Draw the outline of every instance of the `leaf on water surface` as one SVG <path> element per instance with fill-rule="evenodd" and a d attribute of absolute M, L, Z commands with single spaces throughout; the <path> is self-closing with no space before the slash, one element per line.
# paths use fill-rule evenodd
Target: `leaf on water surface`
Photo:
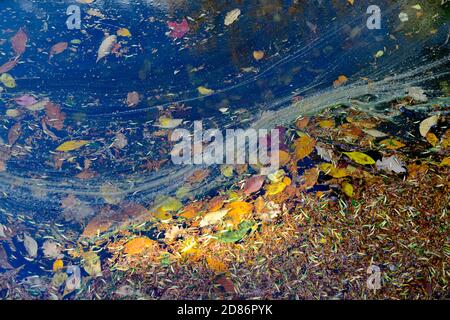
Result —
<path fill-rule="evenodd" d="M 403 166 L 403 164 L 394 156 L 390 156 L 392 157 L 383 157 L 381 161 L 377 159 L 376 165 L 379 170 L 392 171 L 396 173 L 402 173 L 406 172 L 406 170 Z"/>
<path fill-rule="evenodd" d="M 73 140 L 65 142 L 56 148 L 56 151 L 65 152 L 75 150 L 89 143 L 91 141 L 85 140 Z"/>
<path fill-rule="evenodd" d="M 62 270 L 64 266 L 63 260 L 59 259 L 57 261 L 56 259 L 54 263 L 53 264 L 52 269 L 54 273 L 58 272 Z"/>
<path fill-rule="evenodd" d="M 333 87 L 336 88 L 341 86 L 348 82 L 348 78 L 344 75 L 340 75 L 337 80 L 336 79 L 333 83 Z"/>
<path fill-rule="evenodd" d="M 354 188 L 353 188 L 352 184 L 349 183 L 345 181 L 342 184 L 342 189 L 345 194 L 349 197 L 351 198 L 352 197 L 354 192 Z"/>
<path fill-rule="evenodd" d="M 131 240 L 127 242 L 124 246 L 124 253 L 128 255 L 138 255 L 142 253 L 148 249 L 150 249 L 154 250 L 158 248 L 158 244 L 156 243 L 157 242 L 146 237 L 139 237 Z"/>
<path fill-rule="evenodd" d="M 185 34 L 189 31 L 189 25 L 186 19 L 184 18 L 180 23 L 174 22 L 167 22 L 170 29 L 169 36 L 176 39 L 183 38 Z"/>
<path fill-rule="evenodd" d="M 154 126 L 166 129 L 172 129 L 178 127 L 183 121 L 183 119 L 175 119 L 169 118 L 165 116 L 163 116 L 159 118 L 159 124 Z"/>
<path fill-rule="evenodd" d="M 397 140 L 393 139 L 385 139 L 380 142 L 380 145 L 385 147 L 387 149 L 396 150 L 401 148 L 405 146 L 405 144 Z"/>
<path fill-rule="evenodd" d="M 265 178 L 264 176 L 254 176 L 250 178 L 246 181 L 246 182 L 243 189 L 245 194 L 249 195 L 256 192 L 260 190 L 263 185 Z"/>
<path fill-rule="evenodd" d="M 66 116 L 65 112 L 61 112 L 61 110 L 60 106 L 52 103 L 53 102 L 48 101 L 45 105 L 46 112 L 45 121 L 49 126 L 54 128 L 57 130 L 62 130 Z"/>
<path fill-rule="evenodd" d="M 94 252 L 90 251 L 88 252 L 84 252 L 82 255 L 82 264 L 84 269 L 90 276 L 95 277 L 102 276 L 101 265 L 100 257 Z"/>
<path fill-rule="evenodd" d="M 0 74 L 5 73 L 11 70 L 17 65 L 18 61 L 17 57 L 16 59 L 9 61 L 4 64 L 0 66 Z"/>
<path fill-rule="evenodd" d="M 296 160 L 300 160 L 310 155 L 314 149 L 316 144 L 316 140 L 309 136 L 305 134 L 300 137 L 294 142 L 294 152 L 295 158 Z"/>
<path fill-rule="evenodd" d="M 26 250 L 29 257 L 34 258 L 37 256 L 38 249 L 38 245 L 35 239 L 27 235 L 24 235 L 24 245 Z"/>
<path fill-rule="evenodd" d="M 257 50 L 255 51 L 253 51 L 253 58 L 258 61 L 264 58 L 265 53 L 263 52 L 265 51 Z"/>
<path fill-rule="evenodd" d="M 20 123 L 18 122 L 12 126 L 8 132 L 8 143 L 9 145 L 13 145 L 18 139 L 20 136 L 22 132 L 22 127 Z"/>
<path fill-rule="evenodd" d="M 203 95 L 210 95 L 214 93 L 214 90 L 210 89 L 207 88 L 203 86 L 199 86 L 197 89 L 200 94 Z"/>
<path fill-rule="evenodd" d="M 375 164 L 375 160 L 369 156 L 363 153 L 359 152 L 344 152 L 344 154 L 357 163 L 362 165 L 366 165 Z"/>
<path fill-rule="evenodd" d="M 102 41 L 102 42 L 98 50 L 98 53 L 96 62 L 100 61 L 103 58 L 110 54 L 113 47 L 117 42 L 117 38 L 116 35 L 112 35 L 107 37 Z"/>
<path fill-rule="evenodd" d="M 221 242 L 228 243 L 233 243 L 241 240 L 252 228 L 255 222 L 251 221 L 242 221 L 244 222 L 240 223 L 237 230 L 228 230 L 222 233 L 218 236 L 218 240 Z"/>
<path fill-rule="evenodd" d="M 226 215 L 227 215 L 229 209 L 223 209 L 225 210 L 220 210 L 215 212 L 211 212 L 206 214 L 201 221 L 199 225 L 201 227 L 205 227 L 210 225 L 217 224 L 222 221 L 222 218 Z"/>
<path fill-rule="evenodd" d="M 49 100 L 44 99 L 44 100 L 36 102 L 36 103 L 29 105 L 25 106 L 27 110 L 34 111 L 39 111 L 44 110 L 46 105 L 49 101 Z"/>
<path fill-rule="evenodd" d="M 253 205 L 244 201 L 237 201 L 228 204 L 227 207 L 229 210 L 227 214 L 232 220 L 234 226 L 236 226 L 248 215 L 253 212 Z"/>
<path fill-rule="evenodd" d="M 240 9 L 236 9 L 229 11 L 226 15 L 224 22 L 225 25 L 228 26 L 232 24 L 237 20 L 241 13 Z"/>
<path fill-rule="evenodd" d="M 429 117 L 424 120 L 420 123 L 419 130 L 421 135 L 425 138 L 430 129 L 437 124 L 439 119 L 439 115 L 435 115 L 430 117 Z"/>
<path fill-rule="evenodd" d="M 128 107 L 133 107 L 139 104 L 140 102 L 140 96 L 138 92 L 134 91 L 133 92 L 129 92 L 127 95 L 127 100 L 126 100 Z"/>
<path fill-rule="evenodd" d="M 114 147 L 118 149 L 122 149 L 124 148 L 128 145 L 128 141 L 125 135 L 124 134 L 119 132 L 119 133 L 116 134 L 114 141 L 112 145 Z"/>
<path fill-rule="evenodd" d="M 51 47 L 50 52 L 50 56 L 56 55 L 61 53 L 65 51 L 68 47 L 68 43 L 66 42 L 59 42 Z"/>
<path fill-rule="evenodd" d="M 11 41 L 13 49 L 17 55 L 21 55 L 25 52 L 28 39 L 28 35 L 24 32 L 22 28 L 20 28 L 18 32 L 11 38 Z"/>
<path fill-rule="evenodd" d="M 7 73 L 2 73 L 0 77 L 0 82 L 1 82 L 6 86 L 4 87 L 10 88 L 14 88 L 16 87 L 16 83 L 14 78 L 9 74 Z"/>
<path fill-rule="evenodd" d="M 43 244 L 42 248 L 43 250 L 44 256 L 47 258 L 57 259 L 62 257 L 61 253 L 61 249 L 55 241 L 50 240 L 46 240 Z"/>
<path fill-rule="evenodd" d="M 27 107 L 31 105 L 33 105 L 37 103 L 37 100 L 32 96 L 28 95 L 24 95 L 20 97 L 18 97 L 13 99 L 18 105 Z"/>
<path fill-rule="evenodd" d="M 222 261 L 216 258 L 209 256 L 207 258 L 206 256 L 206 261 L 209 268 L 210 269 L 214 272 L 218 274 L 227 272 L 228 270 L 228 268 L 226 264 Z"/>
<path fill-rule="evenodd" d="M 117 30 L 117 35 L 119 36 L 126 37 L 130 37 L 132 36 L 130 31 L 126 28 L 121 28 Z"/>

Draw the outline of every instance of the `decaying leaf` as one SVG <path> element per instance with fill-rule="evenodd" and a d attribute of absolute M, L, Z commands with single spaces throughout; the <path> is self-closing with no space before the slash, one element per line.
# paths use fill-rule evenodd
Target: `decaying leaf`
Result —
<path fill-rule="evenodd" d="M 110 54 L 113 47 L 117 42 L 117 38 L 116 35 L 110 35 L 103 40 L 98 50 L 98 53 L 96 62 L 100 61 L 103 58 Z"/>
<path fill-rule="evenodd" d="M 433 126 L 434 126 L 438 123 L 439 117 L 438 115 L 434 115 L 434 116 L 429 117 L 424 120 L 420 123 L 419 130 L 422 137 L 426 137 L 427 134 Z"/>
<path fill-rule="evenodd" d="M 233 23 L 237 20 L 241 13 L 240 9 L 234 9 L 227 13 L 226 18 L 225 16 L 224 24 L 227 26 L 231 25 Z"/>

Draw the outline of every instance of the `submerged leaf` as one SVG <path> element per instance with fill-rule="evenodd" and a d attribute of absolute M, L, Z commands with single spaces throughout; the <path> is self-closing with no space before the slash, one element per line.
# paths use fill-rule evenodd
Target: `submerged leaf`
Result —
<path fill-rule="evenodd" d="M 65 152 L 75 150 L 89 143 L 91 141 L 83 140 L 71 140 L 73 141 L 68 141 L 62 144 L 56 148 L 56 151 Z"/>

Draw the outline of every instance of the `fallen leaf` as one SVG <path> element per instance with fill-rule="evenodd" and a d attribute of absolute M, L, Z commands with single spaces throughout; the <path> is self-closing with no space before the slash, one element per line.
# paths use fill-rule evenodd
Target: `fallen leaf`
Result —
<path fill-rule="evenodd" d="M 117 34 L 118 36 L 127 37 L 131 37 L 131 33 L 130 32 L 127 28 L 121 28 L 117 30 Z"/>
<path fill-rule="evenodd" d="M 176 39 L 183 38 L 185 34 L 189 31 L 189 25 L 186 19 L 183 19 L 180 23 L 174 22 L 168 22 L 168 25 L 171 30 L 170 31 L 169 36 Z"/>
<path fill-rule="evenodd" d="M 396 173 L 402 173 L 406 172 L 406 170 L 403 166 L 403 164 L 394 156 L 390 156 L 392 157 L 383 157 L 381 161 L 377 159 L 376 165 L 378 169 L 388 171 L 392 171 Z"/>
<path fill-rule="evenodd" d="M 138 92 L 134 91 L 133 92 L 129 92 L 127 95 L 127 100 L 126 100 L 128 107 L 133 107 L 139 104 L 140 102 L 140 96 Z"/>
<path fill-rule="evenodd" d="M 24 32 L 22 28 L 20 28 L 18 32 L 11 38 L 11 41 L 13 49 L 17 55 L 21 55 L 25 52 L 28 39 L 28 35 Z"/>
<path fill-rule="evenodd" d="M 127 242 L 124 246 L 124 253 L 128 255 L 138 255 L 149 249 L 153 249 L 153 250 L 158 248 L 157 242 L 146 237 L 139 237 L 131 240 Z"/>
<path fill-rule="evenodd" d="M 69 141 L 65 142 L 56 148 L 56 151 L 65 152 L 75 150 L 89 143 L 91 141 L 85 140 L 71 140 L 73 141 Z"/>
<path fill-rule="evenodd" d="M 395 150 L 399 149 L 405 146 L 405 144 L 397 140 L 393 139 L 385 139 L 381 141 L 380 140 L 380 145 L 385 147 L 386 149 Z"/>
<path fill-rule="evenodd" d="M 264 176 L 254 176 L 250 178 L 246 181 L 246 182 L 243 189 L 245 194 L 249 195 L 256 192 L 260 190 L 264 182 L 265 178 Z"/>
<path fill-rule="evenodd" d="M 206 256 L 206 261 L 209 268 L 210 269 L 214 272 L 218 274 L 227 272 L 228 270 L 228 269 L 225 263 L 222 261 L 216 258 L 208 256 L 207 258 Z"/>
<path fill-rule="evenodd" d="M 420 123 L 419 130 L 421 135 L 425 138 L 430 129 L 438 123 L 439 117 L 438 115 L 434 115 L 434 116 L 429 117 L 424 120 Z"/>
<path fill-rule="evenodd" d="M 199 86 L 197 89 L 200 94 L 203 95 L 210 95 L 214 93 L 214 90 L 209 89 L 203 86 Z"/>
<path fill-rule="evenodd" d="M 342 184 L 342 188 L 344 193 L 349 197 L 351 198 L 353 196 L 354 190 L 353 186 L 349 183 L 344 181 Z"/>
<path fill-rule="evenodd" d="M 24 245 L 28 255 L 31 258 L 35 258 L 37 255 L 38 249 L 38 245 L 35 239 L 27 235 L 24 235 Z"/>
<path fill-rule="evenodd" d="M 23 95 L 23 96 L 16 98 L 13 99 L 18 105 L 27 107 L 36 103 L 37 103 L 37 101 L 33 96 L 27 95 Z"/>
<path fill-rule="evenodd" d="M 100 258 L 96 253 L 92 251 L 87 251 L 89 252 L 84 252 L 82 255 L 82 264 L 84 269 L 89 275 L 93 277 L 97 277 L 102 275 Z"/>
<path fill-rule="evenodd" d="M 222 218 L 228 213 L 228 209 L 224 209 L 226 210 L 220 210 L 215 212 L 211 212 L 205 215 L 198 226 L 203 227 L 216 224 L 222 221 Z"/>
<path fill-rule="evenodd" d="M 265 51 L 258 50 L 257 51 L 253 51 L 253 55 L 254 59 L 258 61 L 264 58 L 265 53 L 263 52 Z"/>
<path fill-rule="evenodd" d="M 106 37 L 102 42 L 98 50 L 98 53 L 96 62 L 97 62 L 111 53 L 111 50 L 113 47 L 117 42 L 117 38 L 115 35 L 111 35 L 111 36 Z"/>
<path fill-rule="evenodd" d="M 307 135 L 302 135 L 301 137 L 297 139 L 294 143 L 294 148 L 295 148 L 294 152 L 296 160 L 300 160 L 310 155 L 314 149 L 316 144 L 316 140 L 311 137 Z"/>
<path fill-rule="evenodd" d="M 369 156 L 363 153 L 359 152 L 344 152 L 344 154 L 357 163 L 363 165 L 371 164 L 375 164 L 375 160 L 373 159 Z"/>
<path fill-rule="evenodd" d="M 231 25 L 233 23 L 237 20 L 241 13 L 240 9 L 234 9 L 227 13 L 226 18 L 225 16 L 224 24 L 227 26 Z"/>
<path fill-rule="evenodd" d="M 333 83 L 333 87 L 337 88 L 338 87 L 344 85 L 348 80 L 348 78 L 344 75 L 340 75 L 337 80 L 336 79 Z"/>
<path fill-rule="evenodd" d="M 14 88 L 16 87 L 16 83 L 14 78 L 9 74 L 7 73 L 2 73 L 0 77 L 0 82 L 1 82 L 6 86 L 4 87 L 10 88 Z"/>

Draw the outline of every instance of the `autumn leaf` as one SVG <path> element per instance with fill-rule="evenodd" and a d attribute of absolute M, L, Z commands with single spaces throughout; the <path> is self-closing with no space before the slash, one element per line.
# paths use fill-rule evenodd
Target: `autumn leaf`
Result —
<path fill-rule="evenodd" d="M 426 137 L 427 134 L 432 127 L 436 125 L 439 119 L 439 117 L 438 115 L 434 115 L 434 116 L 429 117 L 424 120 L 420 123 L 419 130 L 422 137 Z"/>
<path fill-rule="evenodd" d="M 326 174 L 331 176 L 335 178 L 342 178 L 350 175 L 346 168 L 339 167 L 335 167 L 335 166 L 329 163 L 325 163 L 320 165 L 320 170 L 324 172 Z"/>
<path fill-rule="evenodd" d="M 121 28 L 117 30 L 117 34 L 118 36 L 127 37 L 131 37 L 131 33 L 130 32 L 127 28 Z"/>
<path fill-rule="evenodd" d="M 242 201 L 238 201 L 227 204 L 227 208 L 229 209 L 228 214 L 231 218 L 234 226 L 236 226 L 249 214 L 253 211 L 253 205 L 249 203 Z"/>
<path fill-rule="evenodd" d="M 435 134 L 431 132 L 428 132 L 426 135 L 426 139 L 433 147 L 437 147 L 436 146 L 439 142 L 439 140 Z"/>
<path fill-rule="evenodd" d="M 263 52 L 265 51 L 258 50 L 257 51 L 253 51 L 253 55 L 254 59 L 258 61 L 264 58 L 265 53 Z"/>
<path fill-rule="evenodd" d="M 256 192 L 260 190 L 264 182 L 265 178 L 264 176 L 254 176 L 250 178 L 246 181 L 246 182 L 243 189 L 245 194 L 249 195 Z"/>
<path fill-rule="evenodd" d="M 296 160 L 300 160 L 310 155 L 314 149 L 315 148 L 316 140 L 312 138 L 305 134 L 306 135 L 303 135 L 294 142 L 294 149 L 295 158 Z"/>
<path fill-rule="evenodd" d="M 60 259 L 56 260 L 53 264 L 52 269 L 54 273 L 55 273 L 63 269 L 64 265 L 63 261 Z"/>
<path fill-rule="evenodd" d="M 65 142 L 56 148 L 56 151 L 65 152 L 75 150 L 89 143 L 91 141 L 85 140 L 71 140 L 73 141 L 69 141 Z"/>
<path fill-rule="evenodd" d="M 8 88 L 14 88 L 16 87 L 16 83 L 14 78 L 9 74 L 7 73 L 2 73 L 0 77 L 0 82 Z"/>
<path fill-rule="evenodd" d="M 273 183 L 269 185 L 266 186 L 266 194 L 269 195 L 275 195 L 280 193 L 284 191 L 287 186 L 283 181 L 281 181 L 279 182 Z"/>
<path fill-rule="evenodd" d="M 17 55 L 21 55 L 25 52 L 28 39 L 28 35 L 24 32 L 22 28 L 20 28 L 18 32 L 11 38 L 11 41 L 13 49 Z"/>
<path fill-rule="evenodd" d="M 201 221 L 199 225 L 201 227 L 205 227 L 211 225 L 216 224 L 222 221 L 222 218 L 228 213 L 228 209 L 224 210 L 220 210 L 215 212 L 211 212 L 205 215 Z"/>
<path fill-rule="evenodd" d="M 319 176 L 319 172 L 318 168 L 310 168 L 312 169 L 305 170 L 303 177 L 304 182 L 303 183 L 302 187 L 306 188 L 304 189 L 309 189 L 313 187 L 317 182 Z"/>
<path fill-rule="evenodd" d="M 170 31 L 169 36 L 176 39 L 183 38 L 185 34 L 189 31 L 189 25 L 186 19 L 183 19 L 180 23 L 174 22 L 168 22 L 168 27 L 169 25 Z"/>
<path fill-rule="evenodd" d="M 199 86 L 197 89 L 200 94 L 203 95 L 210 95 L 214 93 L 214 90 L 210 89 L 207 88 L 203 86 Z"/>
<path fill-rule="evenodd" d="M 405 144 L 397 140 L 393 139 L 385 139 L 380 142 L 380 145 L 385 147 L 386 149 L 395 150 L 399 149 L 405 146 Z"/>
<path fill-rule="evenodd" d="M 345 181 L 342 184 L 342 189 L 345 194 L 349 197 L 351 198 L 353 196 L 354 190 L 353 186 L 349 183 Z"/>
<path fill-rule="evenodd" d="M 146 237 L 139 237 L 131 240 L 127 242 L 124 246 L 124 253 L 128 255 L 138 255 L 142 253 L 148 249 L 157 249 L 158 247 L 157 242 Z"/>
<path fill-rule="evenodd" d="M 348 78 L 344 75 L 340 75 L 337 80 L 336 79 L 333 83 L 333 87 L 337 88 L 337 87 L 341 86 L 347 82 L 348 80 Z"/>
<path fill-rule="evenodd" d="M 117 42 L 117 38 L 116 35 L 110 35 L 103 40 L 98 50 L 96 63 L 97 62 L 99 61 L 103 58 L 110 54 L 113 47 Z"/>
<path fill-rule="evenodd" d="M 363 165 L 371 164 L 375 164 L 375 160 L 373 159 L 369 156 L 363 153 L 359 152 L 344 152 L 344 154 L 357 163 Z"/>
<path fill-rule="evenodd" d="M 222 261 L 216 258 L 208 256 L 207 258 L 206 256 L 206 261 L 209 268 L 210 269 L 214 272 L 218 274 L 227 272 L 228 270 L 227 265 Z"/>
<path fill-rule="evenodd" d="M 227 26 L 231 25 L 233 23 L 237 20 L 241 13 L 240 9 L 234 9 L 227 13 L 226 18 L 225 16 L 224 24 Z"/>

